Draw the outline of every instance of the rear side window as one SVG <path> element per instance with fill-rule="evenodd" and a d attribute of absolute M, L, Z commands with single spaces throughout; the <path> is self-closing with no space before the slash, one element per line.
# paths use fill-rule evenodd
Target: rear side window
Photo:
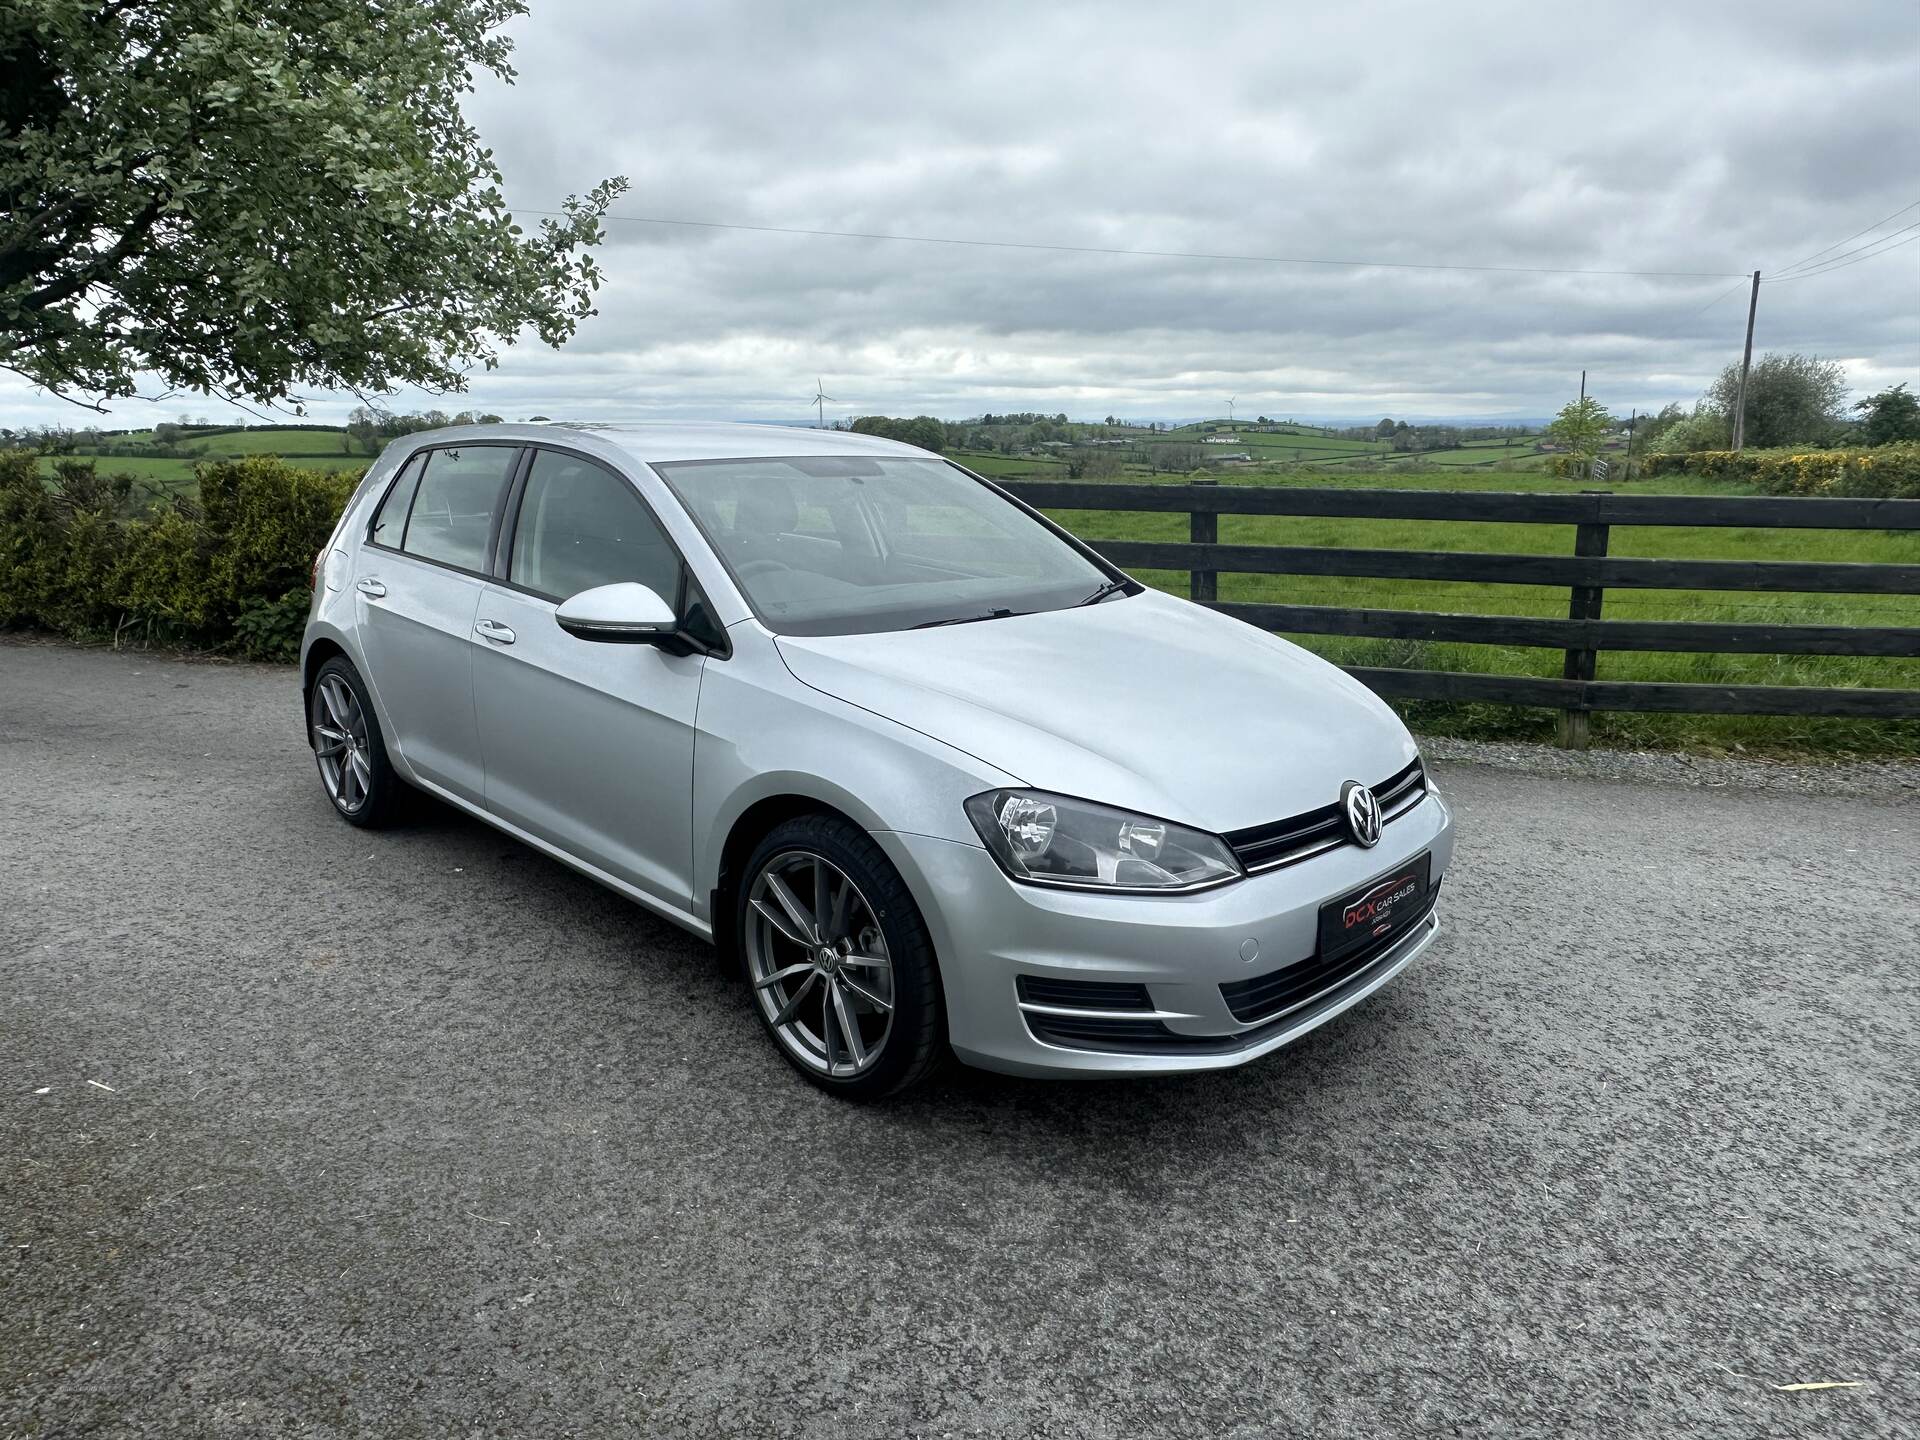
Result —
<path fill-rule="evenodd" d="M 626 480 L 595 463 L 567 454 L 537 450 L 530 468 L 514 529 L 509 575 L 511 583 L 558 601 L 590 588 L 621 581 L 645 584 L 670 605 L 676 603 L 680 559 L 645 505 Z"/>
<path fill-rule="evenodd" d="M 478 445 L 428 451 L 401 544 L 404 553 L 476 572 L 486 570 L 493 520 L 520 451 L 512 446 Z"/>
<path fill-rule="evenodd" d="M 391 486 L 376 513 L 368 534 L 369 542 L 395 549 L 400 548 L 407 519 L 422 468 L 422 458 L 416 455 L 407 462 L 396 482 Z"/>

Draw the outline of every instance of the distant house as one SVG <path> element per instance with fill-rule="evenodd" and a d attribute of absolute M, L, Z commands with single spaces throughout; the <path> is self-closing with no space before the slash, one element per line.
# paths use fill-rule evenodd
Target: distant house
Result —
<path fill-rule="evenodd" d="M 1202 443 L 1212 445 L 1229 445 L 1237 443 L 1237 436 L 1232 434 L 1213 434 L 1203 438 Z"/>
<path fill-rule="evenodd" d="M 1246 450 L 1237 452 L 1207 455 L 1206 459 L 1208 463 L 1250 462 L 1253 458 L 1252 454 Z"/>

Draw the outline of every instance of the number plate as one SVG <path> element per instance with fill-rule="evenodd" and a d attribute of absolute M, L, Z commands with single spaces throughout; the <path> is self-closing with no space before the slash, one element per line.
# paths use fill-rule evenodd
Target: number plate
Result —
<path fill-rule="evenodd" d="M 1429 892 L 1430 854 L 1424 852 L 1388 874 L 1321 907 L 1319 918 L 1319 955 L 1324 960 L 1335 959 L 1409 928 L 1426 911 Z"/>

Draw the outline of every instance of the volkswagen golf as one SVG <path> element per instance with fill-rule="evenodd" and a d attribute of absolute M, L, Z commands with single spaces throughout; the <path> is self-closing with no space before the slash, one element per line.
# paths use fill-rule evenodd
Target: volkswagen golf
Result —
<path fill-rule="evenodd" d="M 926 451 L 864 435 L 749 425 L 489 426 L 415 434 L 387 447 L 318 556 L 301 661 L 307 730 L 326 797 L 343 821 L 368 827 L 390 820 L 406 785 L 430 793 L 716 944 L 778 1051 L 812 1082 L 849 1098 L 883 1097 L 922 1080 L 947 1056 L 1025 1075 L 1157 1074 L 1235 1066 L 1270 1052 L 1368 997 L 1407 967 L 1438 933 L 1436 901 L 1452 850 L 1451 817 L 1397 716 L 1361 684 L 1298 647 L 1211 610 L 1144 587 L 1002 488 Z"/>

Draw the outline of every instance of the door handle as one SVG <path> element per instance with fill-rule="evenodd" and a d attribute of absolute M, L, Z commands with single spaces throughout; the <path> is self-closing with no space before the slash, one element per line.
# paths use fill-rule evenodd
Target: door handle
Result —
<path fill-rule="evenodd" d="M 383 583 L 373 578 L 362 578 L 356 582 L 356 587 L 360 592 L 373 598 L 381 598 L 387 594 L 387 590 Z"/>
<path fill-rule="evenodd" d="M 486 639 L 497 644 L 513 644 L 516 637 L 512 629 L 501 623 L 490 619 L 481 619 L 475 623 L 475 629 Z"/>

